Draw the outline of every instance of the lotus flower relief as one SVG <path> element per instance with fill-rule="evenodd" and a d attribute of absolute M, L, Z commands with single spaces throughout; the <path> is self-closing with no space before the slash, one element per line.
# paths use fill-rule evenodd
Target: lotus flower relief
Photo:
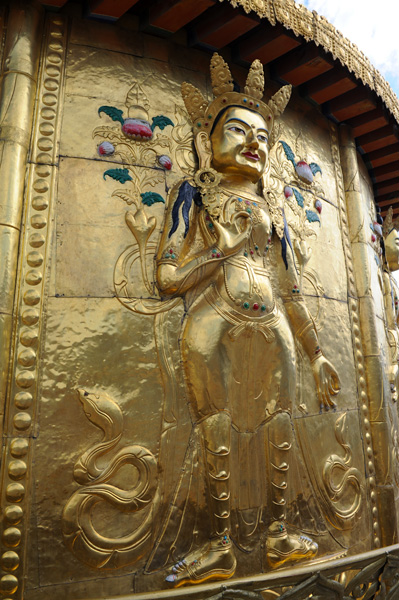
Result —
<path fill-rule="evenodd" d="M 165 169 L 166 170 L 171 170 L 172 168 L 172 162 L 169 156 L 165 155 L 162 155 L 157 158 L 159 165 Z"/>
<path fill-rule="evenodd" d="M 319 214 L 321 214 L 322 210 L 322 204 L 320 200 L 318 199 L 317 199 L 314 204 L 315 207 Z"/>
<path fill-rule="evenodd" d="M 107 141 L 103 141 L 98 147 L 98 154 L 101 156 L 109 156 L 115 153 L 115 148 L 113 144 Z"/>
<path fill-rule="evenodd" d="M 103 105 L 98 110 L 99 114 L 104 113 L 108 115 L 112 120 L 120 123 L 122 131 L 126 136 L 135 140 L 136 141 L 148 141 L 152 139 L 154 130 L 157 126 L 162 130 L 168 125 L 174 126 L 173 122 L 168 117 L 161 115 L 152 118 L 152 123 L 150 124 L 147 111 L 143 108 L 139 106 L 129 107 L 129 116 L 126 118 L 123 117 L 123 111 L 115 107 Z"/>
<path fill-rule="evenodd" d="M 302 193 L 308 191 L 306 187 L 301 187 L 301 182 L 308 186 L 313 186 L 316 173 L 322 174 L 321 168 L 318 164 L 313 162 L 309 163 L 303 158 L 297 161 L 294 153 L 289 144 L 284 141 L 280 140 L 282 146 L 286 157 L 292 164 L 295 170 L 295 176 L 289 184 L 285 185 L 284 190 L 284 195 L 287 200 L 294 197 L 299 207 L 305 208 L 305 199 Z M 311 223 L 316 222 L 320 222 L 319 216 L 322 211 L 322 201 L 317 197 L 314 202 L 314 210 L 306 209 L 305 211 L 307 221 Z"/>
<path fill-rule="evenodd" d="M 152 138 L 153 134 L 150 123 L 144 119 L 134 118 L 126 118 L 122 126 L 122 130 L 124 134 L 136 140 L 148 140 Z"/>
<path fill-rule="evenodd" d="M 295 168 L 297 174 L 300 180 L 309 185 L 313 184 L 313 173 L 311 168 L 307 163 L 306 161 L 302 160 L 298 162 L 297 161 Z"/>

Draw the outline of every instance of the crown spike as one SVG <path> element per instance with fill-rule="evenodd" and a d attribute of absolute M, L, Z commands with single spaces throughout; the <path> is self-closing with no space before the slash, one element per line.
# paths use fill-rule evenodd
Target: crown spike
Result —
<path fill-rule="evenodd" d="M 245 94 L 249 95 L 256 99 L 261 100 L 263 96 L 264 88 L 264 73 L 263 66 L 259 59 L 255 59 L 251 65 L 247 78 L 246 83 L 244 90 Z"/>
<path fill-rule="evenodd" d="M 276 93 L 273 96 L 268 103 L 268 105 L 272 112 L 275 118 L 278 118 L 284 111 L 288 103 L 291 96 L 292 89 L 292 85 L 285 85 Z"/>
<path fill-rule="evenodd" d="M 387 212 L 387 214 L 383 222 L 383 233 L 384 237 L 387 237 L 391 231 L 395 228 L 395 224 L 393 218 L 393 208 L 394 207 L 390 206 Z"/>
<path fill-rule="evenodd" d="M 232 92 L 234 88 L 232 77 L 230 70 L 227 64 L 224 60 L 218 53 L 214 53 L 211 60 L 210 66 L 210 70 L 213 93 L 215 97 L 225 93 Z"/>
<path fill-rule="evenodd" d="M 187 110 L 193 123 L 197 120 L 202 119 L 206 111 L 207 105 L 208 104 L 204 97 L 198 88 L 187 82 L 183 82 L 181 87 L 182 97 Z"/>

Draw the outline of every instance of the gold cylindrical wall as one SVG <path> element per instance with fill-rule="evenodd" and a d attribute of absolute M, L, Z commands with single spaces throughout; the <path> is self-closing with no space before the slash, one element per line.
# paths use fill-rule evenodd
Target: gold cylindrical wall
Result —
<path fill-rule="evenodd" d="M 13 322 L 13 313 L 21 222 L 26 168 L 31 132 L 40 50 L 39 41 L 42 27 L 42 8 L 36 3 L 13 2 L 9 4 L 0 100 L 0 263 L 2 267 L 2 278 L 0 284 L 0 361 L 1 365 L 0 380 L 0 414 L 4 412 L 7 384 L 7 378 Z"/>
<path fill-rule="evenodd" d="M 382 541 L 382 545 L 388 545 L 392 542 L 395 530 L 392 520 L 397 519 L 394 500 L 394 490 L 392 489 L 391 464 L 388 458 L 392 442 L 387 424 L 386 405 L 386 397 L 389 393 L 384 364 L 381 354 L 381 345 L 386 342 L 381 337 L 377 322 L 376 292 L 373 288 L 370 275 L 370 262 L 375 258 L 369 247 L 369 224 L 370 218 L 365 199 L 362 194 L 358 158 L 354 139 L 348 126 L 340 125 L 340 150 L 351 241 L 356 278 L 357 298 L 359 309 L 369 405 L 369 417 L 373 443 L 375 476 L 378 493 Z"/>

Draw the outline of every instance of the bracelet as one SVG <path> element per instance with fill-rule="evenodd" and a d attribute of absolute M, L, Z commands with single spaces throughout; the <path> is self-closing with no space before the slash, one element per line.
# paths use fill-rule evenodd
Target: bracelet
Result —
<path fill-rule="evenodd" d="M 318 346 L 317 346 L 314 354 L 315 354 L 310 360 L 311 364 L 315 362 L 319 357 L 323 355 L 323 353 L 320 347 Z"/>

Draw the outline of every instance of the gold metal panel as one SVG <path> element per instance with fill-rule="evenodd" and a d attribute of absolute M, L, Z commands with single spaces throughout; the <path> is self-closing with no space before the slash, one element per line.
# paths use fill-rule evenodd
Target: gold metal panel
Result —
<path fill-rule="evenodd" d="M 1 580 L 1 591 L 22 599 L 24 595 L 24 575 L 30 512 L 31 508 L 30 477 L 29 469 L 31 464 L 31 439 L 37 435 L 37 408 L 36 404 L 40 374 L 38 359 L 39 338 L 42 326 L 42 304 L 45 297 L 46 265 L 49 230 L 51 226 L 49 207 L 54 196 L 57 167 L 32 163 L 28 167 L 25 196 L 24 235 L 20 263 L 20 281 L 17 299 L 18 305 L 18 318 L 15 339 L 13 374 L 10 388 L 6 422 L 7 441 L 2 467 L 2 505 L 4 517 L 2 539 L 2 567 L 6 572 L 10 571 L 8 556 L 13 564 L 12 573 L 4 575 Z M 36 122 L 37 130 L 47 125 L 44 97 L 46 93 L 45 84 L 50 69 L 55 65 L 62 64 L 65 45 L 65 21 L 57 16 L 51 16 L 47 23 L 45 41 L 43 48 Z M 58 69 L 51 77 L 59 85 L 62 81 L 62 70 Z M 56 127 L 48 135 L 51 140 L 56 136 Z M 56 39 L 58 49 L 52 48 Z"/>
<path fill-rule="evenodd" d="M 221 116 L 208 145 L 203 135 L 210 110 L 194 121 L 195 141 L 187 117 L 197 106 L 179 97 L 182 80 L 195 84 L 207 108 L 210 89 L 207 73 L 189 68 L 196 53 L 177 56 L 174 44 L 139 34 L 134 42 L 107 34 L 108 26 L 91 24 L 87 36 L 78 20 L 73 24 L 66 68 L 65 104 L 63 84 L 66 22 L 52 15 L 47 22 L 32 152 L 35 162 L 28 169 L 26 225 L 21 251 L 19 312 L 2 481 L 6 529 L 3 535 L 4 593 L 31 600 L 48 595 L 79 600 L 137 594 L 139 598 L 206 598 L 220 591 L 220 578 L 231 578 L 227 586 L 270 586 L 265 598 L 277 597 L 291 573 L 309 573 L 292 568 L 305 548 L 313 570 L 336 561 L 378 546 L 389 538 L 389 512 L 399 501 L 395 486 L 398 417 L 395 405 L 386 403 L 388 347 L 381 282 L 368 219 L 373 220 L 369 181 L 358 170 L 351 140 L 339 144 L 336 127 L 296 97 L 271 135 L 275 142 L 269 179 L 262 179 L 269 196 L 252 185 L 253 164 L 234 154 L 237 144 L 224 156 L 226 116 Z M 250 239 L 238 257 L 243 232 L 219 220 L 217 201 L 232 205 L 232 225 L 241 197 L 248 200 L 251 227 L 267 246 L 266 259 L 257 254 L 259 242 Z M 235 127 L 260 136 L 252 144 L 264 160 L 268 150 L 263 135 L 270 104 L 255 112 L 234 106 Z M 198 188 L 209 219 L 196 207 L 183 207 L 174 237 L 172 207 L 179 189 L 172 187 L 183 177 Z M 239 296 L 259 279 L 263 287 L 253 292 L 275 300 L 258 321 Z M 195 562 L 200 551 L 205 568 L 201 585 L 175 589 L 173 575 L 182 572 L 188 584 L 198 583 L 200 568 L 172 564 L 189 555 Z M 292 250 L 287 246 L 288 273 L 281 258 L 282 217 L 274 197 L 284 200 Z M 126 119 L 135 119 L 154 126 L 148 140 L 123 135 Z M 212 285 L 205 290 L 206 269 L 228 254 L 230 271 L 209 277 Z M 163 265 L 181 268 L 182 288 L 174 289 L 173 276 L 161 274 Z M 298 163 L 313 164 L 313 181 L 300 179 Z M 116 152 L 104 158 L 98 154 L 98 143 L 111 140 Z M 260 81 L 251 73 L 246 84 L 255 95 Z M 336 372 L 341 386 L 336 408 L 327 409 L 337 390 Z M 21 565 L 10 576 L 9 569 L 16 551 Z M 273 98 L 279 112 L 283 111 L 284 91 Z M 280 550 L 279 535 L 287 541 L 289 561 Z M 224 62 L 213 63 L 218 73 L 228 74 Z M 276 406 L 273 389 L 278 380 L 280 398 Z M 353 190 L 347 184 L 351 173 L 357 176 Z M 237 179 L 226 177 L 225 160 Z M 227 404 L 208 409 L 206 401 Z M 225 177 L 212 188 L 212 177 Z M 214 392 L 227 384 L 228 394 Z M 228 181 L 235 191 L 222 191 Z M 272 219 L 275 233 L 268 239 Z"/>
<path fill-rule="evenodd" d="M 125 206 L 120 198 L 111 196 L 116 184 L 110 179 L 104 180 L 103 173 L 110 165 L 101 161 L 78 160 L 65 158 L 60 160 L 60 167 L 56 231 L 56 263 L 53 267 L 55 274 L 55 284 L 54 293 L 61 296 L 74 297 L 82 296 L 111 297 L 115 295 L 113 280 L 114 267 L 118 257 L 132 241 L 132 235 L 124 221 Z M 160 183 L 151 188 L 165 197 L 165 185 L 163 172 L 156 172 L 162 178 Z M 157 204 L 151 212 L 160 222 L 163 217 L 164 205 Z M 81 198 L 85 201 L 73 202 L 73 198 Z"/>
<path fill-rule="evenodd" d="M 138 30 L 138 21 L 136 17 L 126 15 L 118 21 L 123 26 L 119 27 L 110 27 L 109 24 L 91 20 L 84 20 L 77 18 L 72 19 L 70 25 L 70 31 L 69 44 L 89 46 L 103 49 L 105 48 L 111 51 L 120 52 L 137 56 L 144 56 L 144 52 L 142 38 Z"/>
<path fill-rule="evenodd" d="M 19 238 L 19 230 L 18 230 L 6 225 L 0 225 L 0 260 L 4 268 L 0 286 L 0 312 L 11 314 L 13 309 L 14 299 L 14 295 L 15 275 L 12 270 L 13 261 L 18 252 Z"/>
<path fill-rule="evenodd" d="M 164 112 L 170 109 L 170 98 L 180 98 L 180 86 L 183 81 L 190 79 L 194 84 L 202 87 L 204 83 L 204 74 L 194 69 L 186 69 L 167 63 L 164 56 L 163 61 L 148 58 L 144 58 L 122 53 L 117 56 L 119 61 L 115 62 L 115 53 L 99 48 L 70 45 L 68 52 L 65 91 L 66 95 L 75 95 L 94 98 L 106 98 L 109 102 L 118 103 L 123 106 L 125 102 L 126 92 L 130 87 L 133 80 L 145 81 L 143 85 L 147 85 L 154 95 L 150 97 L 154 109 Z"/>
<path fill-rule="evenodd" d="M 142 317 L 121 309 L 120 303 L 114 298 L 59 298 L 50 298 L 48 305 L 46 343 L 43 349 L 43 364 L 40 411 L 41 415 L 40 435 L 35 443 L 33 479 L 40 488 L 36 490 L 36 516 L 37 546 L 32 544 L 28 561 L 33 569 L 39 555 L 45 567 L 41 571 L 41 585 L 50 586 L 59 598 L 78 598 L 95 597 L 100 593 L 126 594 L 132 591 L 134 578 L 131 567 L 119 571 L 116 585 L 113 572 L 89 569 L 65 549 L 61 528 L 60 498 L 67 499 L 78 489 L 70 467 L 89 446 L 94 447 L 101 439 L 100 431 L 86 417 L 82 418 L 82 406 L 75 389 L 81 387 L 101 393 L 106 389 L 122 409 L 125 418 L 122 446 L 128 446 L 135 439 L 155 452 L 159 443 L 159 427 L 162 409 L 162 383 L 157 362 L 157 353 L 154 343 L 154 317 Z M 112 535 L 117 536 L 129 533 L 132 528 L 132 516 L 121 513 L 106 505 L 97 510 L 97 519 L 105 519 L 105 531 L 112 527 Z M 171 334 L 178 330 L 181 314 L 179 310 L 171 315 L 167 325 L 173 344 L 173 353 L 178 353 L 177 338 Z M 55 458 L 51 470 L 42 472 L 49 450 Z M 188 435 L 183 429 L 177 442 L 184 447 Z M 37 598 L 33 589 L 26 598 Z M 125 476 L 134 475 L 133 470 L 127 470 Z"/>
<path fill-rule="evenodd" d="M 94 157 L 87 144 L 80 158 L 62 158 L 60 165 L 57 212 L 56 260 L 52 264 L 52 298 L 48 304 L 42 379 L 42 433 L 35 447 L 36 465 L 42 465 L 49 447 L 57 444 L 57 477 L 66 497 L 61 523 L 58 510 L 48 510 L 43 500 L 38 502 L 39 531 L 37 552 L 43 557 L 42 581 L 58 590 L 73 575 L 77 583 L 68 589 L 78 598 L 94 593 L 100 579 L 103 590 L 113 580 L 112 569 L 135 570 L 134 592 L 162 590 L 172 533 L 179 521 L 180 504 L 187 494 L 203 526 L 210 520 L 199 477 L 204 472 L 195 449 L 200 437 L 200 426 L 192 427 L 180 354 L 182 303 L 173 301 L 177 305 L 166 314 L 169 304 L 160 305 L 153 285 L 152 262 L 162 228 L 166 190 L 164 173 L 143 154 L 137 162 L 87 159 Z M 343 553 L 342 546 L 334 541 L 334 528 L 342 527 L 342 514 L 352 505 L 343 528 L 342 544 L 352 552 L 366 549 L 369 545 L 364 507 L 365 481 L 361 475 L 360 431 L 353 435 L 354 461 L 343 453 L 348 434 L 357 421 L 357 404 L 345 280 L 334 287 L 317 262 L 336 260 L 336 273 L 345 266 L 338 224 L 344 210 L 333 173 L 338 169 L 329 130 L 323 127 L 318 146 L 315 140 L 321 121 L 315 124 L 291 111 L 283 137 L 301 159 L 320 161 L 325 189 L 317 188 L 315 195 L 303 190 L 310 211 L 318 198 L 331 200 L 323 205 L 323 224 L 302 229 L 315 258 L 303 275 L 305 297 L 327 352 L 335 345 L 336 331 L 341 331 L 342 351 L 333 359 L 345 388 L 339 410 L 322 415 L 308 361 L 298 346 L 299 386 L 293 411 L 297 435 L 293 442 L 298 460 L 292 467 L 292 485 L 287 496 L 289 519 L 298 530 L 306 530 L 298 500 L 312 498 L 312 485 L 324 491 L 309 512 L 321 527 L 312 531 L 325 558 Z M 168 525 L 158 531 L 162 521 L 155 516 L 150 539 L 132 537 L 144 550 L 135 556 L 133 548 L 124 554 L 106 541 L 110 535 L 115 541 L 145 526 L 138 512 L 134 519 L 101 501 L 92 514 L 93 527 L 102 531 L 103 540 L 88 544 L 75 538 L 76 512 L 85 493 L 91 498 L 90 486 L 82 497 L 80 467 L 73 472 L 72 462 L 84 461 L 89 447 L 93 457 L 100 445 L 94 436 L 92 402 L 101 402 L 115 428 L 123 417 L 121 451 L 133 443 L 146 455 L 149 466 L 154 457 L 169 452 L 160 484 Z M 328 479 L 323 482 L 319 462 L 310 457 L 306 444 L 311 444 L 317 430 L 317 439 L 323 439 L 322 452 L 327 465 L 334 454 L 348 461 L 353 474 L 353 488 L 345 491 L 344 507 L 331 512 L 332 529 L 326 526 L 322 507 L 331 504 Z M 259 494 L 259 484 L 252 480 L 246 492 L 236 473 L 244 473 L 252 446 L 259 461 L 263 461 L 263 427 L 257 435 L 248 436 L 239 452 L 235 441 L 232 450 L 240 469 L 231 476 L 242 489 L 232 493 L 232 505 L 239 507 L 251 493 Z M 262 549 L 255 540 L 250 554 L 240 553 L 236 577 L 268 569 Z M 204 537 L 204 528 L 194 524 L 191 503 L 181 514 L 184 538 L 176 543 L 181 546 Z M 147 265 L 148 281 L 140 282 L 136 247 L 148 239 L 154 229 L 154 238 L 150 238 Z M 89 108 L 85 96 L 78 95 L 71 77 L 68 90 L 74 97 L 64 116 L 71 114 L 73 103 Z M 115 125 L 106 125 L 101 129 L 103 138 L 111 130 L 116 147 L 123 142 Z M 135 185 L 142 192 L 153 194 L 150 205 L 140 208 Z M 150 94 L 151 111 L 172 114 L 173 100 L 153 108 Z M 287 207 L 287 217 L 294 239 L 298 232 L 294 208 L 290 215 Z M 120 185 L 113 181 L 122 165 L 131 178 Z M 79 55 L 89 70 L 83 48 L 75 49 L 69 73 L 74 73 L 73 60 Z M 194 478 L 190 484 L 185 475 L 176 489 L 176 473 L 182 469 Z M 177 173 L 183 168 L 176 150 L 171 151 Z M 76 156 L 78 137 L 73 137 L 67 153 Z M 120 301 L 136 315 L 124 310 L 113 296 L 112 278 Z M 287 169 L 280 151 L 275 172 Z M 121 576 L 120 591 L 128 592 L 128 578 Z M 72 553 L 65 561 L 61 535 Z M 298 122 L 305 123 L 301 136 L 294 135 Z M 70 435 L 59 442 L 68 420 Z M 71 405 L 71 389 L 82 390 Z M 127 471 L 116 480 L 124 488 Z M 344 533 L 358 524 L 358 535 Z M 98 106 L 104 103 L 104 96 L 94 96 Z M 177 174 L 166 174 L 167 182 L 176 180 Z M 92 576 L 84 563 L 98 569 Z M 280 260 L 277 247 L 271 265 Z M 56 532 L 48 543 L 47 529 Z M 70 446 L 77 450 L 71 462 Z M 63 572 L 55 566 L 63 559 Z M 65 133 L 72 118 L 63 123 Z M 282 432 L 287 425 L 283 412 Z M 307 462 L 308 476 L 302 477 Z M 125 215 L 128 227 L 121 227 Z M 110 544 L 109 551 L 102 548 L 102 544 Z M 54 499 L 60 494 L 54 486 Z M 38 467 L 36 478 L 43 477 Z M 128 279 L 122 286 L 121 275 Z M 111 571 L 103 570 L 103 561 Z M 82 420 L 82 406 L 87 418 Z M 120 98 L 114 102 L 124 106 Z M 169 403 L 173 394 L 175 405 Z"/>
<path fill-rule="evenodd" d="M 361 418 L 362 436 L 365 442 L 364 447 L 367 458 L 366 467 L 367 494 L 371 501 L 372 511 L 372 527 L 374 547 L 378 548 L 381 544 L 381 533 L 377 501 L 377 488 L 376 484 L 372 435 L 370 421 L 370 408 L 375 400 L 371 395 L 368 386 L 366 363 L 363 352 L 364 325 L 360 318 L 356 284 L 356 272 L 363 267 L 357 264 L 354 259 L 351 242 L 359 229 L 359 223 L 357 210 L 359 203 L 359 195 L 354 194 L 361 188 L 355 177 L 357 173 L 357 158 L 353 140 L 346 129 L 341 129 L 340 143 L 338 147 L 337 128 L 330 124 L 332 146 L 340 212 L 341 227 L 346 264 L 348 287 L 348 306 L 351 323 L 352 342 L 353 346 L 357 379 L 358 397 Z"/>
<path fill-rule="evenodd" d="M 15 196 L 20 197 L 23 195 L 23 180 L 19 177 L 10 177 L 10 173 L 14 172 L 15 164 L 24 164 L 28 146 L 29 134 L 24 132 L 16 137 L 15 132 L 8 129 L 8 134 L 9 140 L 0 141 L 0 149 L 2 153 L 2 160 L 0 166 L 0 188 L 1 192 L 0 211 L 0 220 L 1 224 L 9 226 L 19 230 L 21 225 L 21 206 L 14 201 Z"/>

